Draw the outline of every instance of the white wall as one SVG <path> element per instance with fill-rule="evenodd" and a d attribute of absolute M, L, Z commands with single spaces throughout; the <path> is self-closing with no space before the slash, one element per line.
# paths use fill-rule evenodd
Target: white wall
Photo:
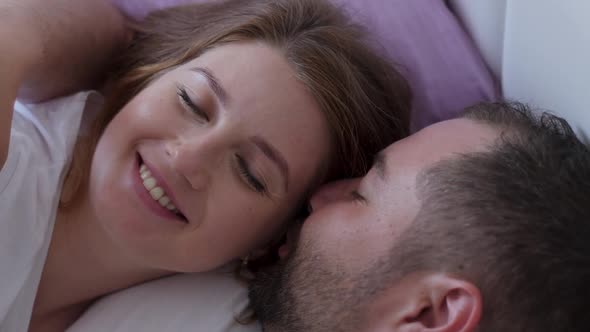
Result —
<path fill-rule="evenodd" d="M 553 111 L 569 120 L 572 125 L 586 134 L 590 133 L 590 0 L 509 0 L 506 12 L 506 28 L 503 57 L 502 80 L 504 95 L 508 98 L 518 99 Z"/>
<path fill-rule="evenodd" d="M 539 108 L 548 109 L 565 118 L 584 136 L 590 134 L 590 0 L 451 0 L 450 4 L 469 30 L 490 66 L 501 78 L 505 97 L 529 103 Z"/>
<path fill-rule="evenodd" d="M 506 5 L 506 0 L 452 0 L 447 3 L 462 22 L 464 27 L 467 29 L 479 48 L 482 55 L 492 72 L 496 77 L 500 77 L 502 70 L 503 46 Z"/>

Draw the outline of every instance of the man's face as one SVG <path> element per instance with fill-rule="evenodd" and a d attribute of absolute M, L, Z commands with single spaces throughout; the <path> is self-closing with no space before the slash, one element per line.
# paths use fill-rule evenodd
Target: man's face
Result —
<path fill-rule="evenodd" d="M 337 182 L 324 186 L 311 198 L 312 213 L 301 227 L 300 232 L 292 231 L 289 237 L 288 245 L 280 249 L 280 256 L 284 259 L 280 264 L 261 276 L 252 288 L 251 298 L 266 331 L 366 331 L 366 324 L 372 314 L 368 308 L 377 291 L 372 274 L 380 264 L 380 260 L 386 259 L 399 236 L 409 227 L 419 211 L 420 203 L 416 188 L 416 181 L 420 173 L 439 161 L 459 154 L 483 150 L 498 137 L 498 130 L 467 119 L 457 119 L 436 124 L 392 145 L 380 153 L 368 174 L 362 178 Z"/>

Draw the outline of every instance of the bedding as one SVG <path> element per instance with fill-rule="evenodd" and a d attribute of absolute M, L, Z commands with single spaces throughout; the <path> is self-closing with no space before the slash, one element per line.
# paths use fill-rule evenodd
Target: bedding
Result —
<path fill-rule="evenodd" d="M 242 283 L 238 282 L 231 271 L 227 270 L 205 273 L 177 275 L 142 284 L 138 286 L 108 296 L 97 302 L 77 321 L 66 332 L 200 332 L 251 332 L 260 331 L 260 327 L 256 322 L 248 324 L 237 323 L 236 319 L 247 304 L 247 293 Z"/>

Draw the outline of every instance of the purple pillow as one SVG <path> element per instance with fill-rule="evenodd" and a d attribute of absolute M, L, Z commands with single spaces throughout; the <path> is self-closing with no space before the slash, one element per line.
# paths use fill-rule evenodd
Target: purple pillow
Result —
<path fill-rule="evenodd" d="M 414 131 L 436 122 L 452 118 L 459 114 L 462 109 L 477 102 L 494 100 L 500 96 L 498 86 L 470 38 L 442 0 L 333 0 L 349 12 L 350 16 L 366 26 L 376 42 L 378 42 L 386 55 L 396 62 L 398 68 L 410 82 L 414 96 L 412 127 Z M 213 0 L 111 0 L 131 17 L 140 18 L 146 15 L 149 11 L 179 4 L 204 2 Z"/>

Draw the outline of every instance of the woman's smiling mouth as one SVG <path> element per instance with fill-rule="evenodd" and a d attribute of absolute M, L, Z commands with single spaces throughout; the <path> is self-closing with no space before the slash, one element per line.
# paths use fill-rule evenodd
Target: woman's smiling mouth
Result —
<path fill-rule="evenodd" d="M 171 194 L 162 178 L 148 165 L 144 161 L 138 153 L 133 175 L 136 181 L 136 190 L 138 193 L 142 202 L 153 212 L 159 216 L 185 223 L 189 223 L 187 219 L 177 206 L 175 205 Z"/>
<path fill-rule="evenodd" d="M 139 170 L 140 176 L 143 181 L 144 186 L 154 200 L 158 202 L 162 206 L 175 213 L 178 213 L 178 209 L 174 205 L 161 187 L 157 185 L 157 181 L 152 175 L 150 171 L 145 164 L 141 164 Z"/>

